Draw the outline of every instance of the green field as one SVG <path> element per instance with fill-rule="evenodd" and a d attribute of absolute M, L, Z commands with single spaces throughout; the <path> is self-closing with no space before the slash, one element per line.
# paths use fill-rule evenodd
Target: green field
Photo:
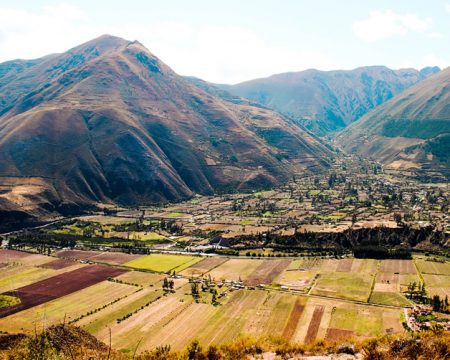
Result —
<path fill-rule="evenodd" d="M 254 223 L 254 221 L 252 220 L 243 220 L 238 224 L 243 225 L 250 225 Z"/>
<path fill-rule="evenodd" d="M 186 215 L 186 214 L 178 212 L 172 212 L 166 215 L 166 216 L 170 218 L 176 218 L 181 217 L 185 215 Z"/>
<path fill-rule="evenodd" d="M 84 324 L 85 329 L 92 333 L 96 333 L 116 322 L 119 319 L 141 308 L 150 302 L 155 301 L 158 297 L 162 296 L 163 292 L 160 288 L 155 290 L 147 290 L 141 294 L 137 294 L 114 305 L 78 323 L 79 325 Z"/>
<path fill-rule="evenodd" d="M 324 273 L 319 276 L 314 287 L 313 288 L 311 293 L 317 295 L 361 301 L 367 301 L 370 294 L 373 276 L 368 274 L 346 273 L 340 272 L 342 273 Z"/>
<path fill-rule="evenodd" d="M 371 295 L 369 302 L 371 303 L 384 305 L 403 306 L 408 306 L 412 303 L 408 300 L 402 295 L 398 293 L 390 292 L 373 292 Z"/>
<path fill-rule="evenodd" d="M 16 297 L 7 295 L 0 295 L 0 308 L 6 307 L 13 306 L 20 303 L 20 299 Z"/>
<path fill-rule="evenodd" d="M 429 288 L 440 287 L 450 288 L 450 276 L 442 275 L 437 275 L 423 274 L 423 277 L 425 281 L 425 283 Z"/>
<path fill-rule="evenodd" d="M 166 240 L 166 237 L 160 234 L 153 232 L 146 233 L 142 232 L 134 232 L 130 238 L 131 240 L 148 241 L 157 241 Z"/>
<path fill-rule="evenodd" d="M 417 259 L 415 261 L 417 267 L 421 273 L 432 274 L 445 275 L 450 276 L 450 263 L 446 262 L 442 263 L 429 260 Z"/>
<path fill-rule="evenodd" d="M 123 265 L 134 268 L 154 271 L 158 272 L 181 271 L 199 261 L 203 259 L 200 257 L 188 256 L 182 255 L 160 254 L 155 253 L 150 255 L 144 256 L 140 258 L 129 262 Z"/>
<path fill-rule="evenodd" d="M 333 328 L 348 330 L 353 331 L 356 335 L 363 336 L 377 336 L 383 333 L 383 309 L 375 309 L 359 307 L 355 307 L 353 308 L 336 308 L 333 312 L 330 323 L 330 327 Z"/>

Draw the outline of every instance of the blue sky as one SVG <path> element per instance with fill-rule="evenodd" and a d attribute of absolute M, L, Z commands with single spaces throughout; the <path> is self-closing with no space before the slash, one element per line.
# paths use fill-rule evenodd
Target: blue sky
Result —
<path fill-rule="evenodd" d="M 316 68 L 325 70 L 336 69 L 348 69 L 368 65 L 385 65 L 392 68 L 411 67 L 419 68 L 430 65 L 450 66 L 450 0 L 379 0 L 375 1 L 361 0 L 239 0 L 158 0 L 133 0 L 25 1 L 0 1 L 0 62 L 16 58 L 35 58 L 51 53 L 60 52 L 105 33 L 139 41 L 180 74 L 197 76 L 213 82 L 233 83 L 282 72 Z"/>

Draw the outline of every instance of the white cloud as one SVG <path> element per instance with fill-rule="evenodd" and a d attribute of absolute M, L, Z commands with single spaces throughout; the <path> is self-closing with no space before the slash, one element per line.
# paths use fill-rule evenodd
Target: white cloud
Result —
<path fill-rule="evenodd" d="M 152 52 L 180 74 L 197 76 L 213 82 L 233 83 L 282 72 L 300 70 L 307 68 L 331 69 L 339 66 L 331 58 L 313 49 L 294 49 L 269 45 L 255 33 L 244 28 L 228 26 L 206 26 L 196 27 L 180 22 L 167 22 L 148 24 L 122 23 L 120 27 L 111 27 L 99 26 L 80 8 L 65 4 L 42 8 L 35 12 L 31 12 L 9 8 L 0 8 L 0 62 L 16 58 L 36 58 L 52 53 L 65 51 L 69 48 L 106 33 L 141 42 Z"/>
<path fill-rule="evenodd" d="M 444 37 L 444 34 L 440 32 L 430 32 L 429 34 L 428 32 L 428 37 L 434 39 L 440 39 Z"/>
<path fill-rule="evenodd" d="M 431 27 L 433 22 L 431 18 L 420 18 L 415 14 L 399 14 L 391 10 L 387 10 L 383 12 L 377 11 L 371 12 L 368 18 L 353 23 L 353 32 L 360 38 L 368 42 L 372 42 L 400 35 L 405 35 L 410 32 L 422 33 L 426 31 Z"/>
<path fill-rule="evenodd" d="M 423 65 L 420 67 L 431 66 L 439 66 L 442 70 L 450 65 L 449 61 L 443 58 L 432 53 L 430 53 L 422 57 L 421 65 Z"/>
<path fill-rule="evenodd" d="M 446 6 L 447 11 L 450 12 L 450 3 L 447 3 Z"/>
<path fill-rule="evenodd" d="M 309 68 L 332 69 L 339 65 L 323 54 L 312 49 L 304 49 L 296 50 L 269 45 L 253 32 L 239 27 L 223 26 L 209 26 L 198 28 L 191 28 L 185 25 L 178 24 L 174 28 L 182 28 L 182 32 L 173 32 L 169 34 L 165 31 L 157 31 L 158 27 L 142 32 L 141 42 L 178 72 L 182 74 L 198 76 L 213 82 L 234 83 L 254 78 L 272 75 L 276 73 L 299 70 Z"/>
<path fill-rule="evenodd" d="M 0 8 L 0 22 L 1 26 L 0 43 L 0 61 L 8 60 L 12 58 L 33 58 L 52 53 L 64 51 L 69 47 L 76 45 L 93 37 L 100 35 L 97 28 L 89 26 L 89 16 L 79 8 L 68 4 L 60 4 L 45 7 L 36 12 L 32 12 L 10 8 Z"/>
<path fill-rule="evenodd" d="M 450 61 L 444 58 L 433 53 L 429 53 L 410 61 L 399 64 L 394 68 L 410 68 L 421 69 L 425 67 L 433 66 L 437 66 L 443 69 L 450 66 Z"/>

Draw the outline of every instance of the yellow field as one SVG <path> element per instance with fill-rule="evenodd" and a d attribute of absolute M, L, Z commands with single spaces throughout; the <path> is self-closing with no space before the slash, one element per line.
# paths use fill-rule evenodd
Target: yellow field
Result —
<path fill-rule="evenodd" d="M 202 260 L 202 258 L 193 256 L 178 255 L 164 254 L 155 253 L 155 254 L 148 255 L 124 264 L 124 266 L 140 269 L 151 270 L 157 272 L 181 271 L 197 262 Z"/>
<path fill-rule="evenodd" d="M 66 320 L 67 322 L 111 302 L 116 299 L 129 295 L 135 292 L 137 288 L 132 286 L 120 284 L 108 281 L 105 281 L 71 294 L 43 304 L 0 319 L 0 328 L 5 331 L 12 332 L 18 332 L 22 330 L 29 331 L 33 331 L 35 327 L 39 328 L 45 326 L 62 322 Z"/>

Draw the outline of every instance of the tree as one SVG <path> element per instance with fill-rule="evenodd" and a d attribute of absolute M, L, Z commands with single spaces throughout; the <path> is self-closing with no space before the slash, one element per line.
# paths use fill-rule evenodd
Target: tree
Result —
<path fill-rule="evenodd" d="M 187 355 L 189 360 L 195 360 L 199 358 L 199 355 L 201 355 L 202 349 L 198 340 L 196 339 L 191 342 L 187 349 Z"/>
<path fill-rule="evenodd" d="M 167 278 L 165 278 L 163 279 L 163 283 L 162 287 L 164 290 L 168 290 L 169 288 L 169 282 Z"/>
<path fill-rule="evenodd" d="M 434 295 L 432 299 L 431 303 L 433 310 L 433 311 L 440 312 L 441 310 L 441 301 L 439 296 L 438 295 Z"/>
<path fill-rule="evenodd" d="M 217 295 L 218 293 L 216 289 L 213 289 L 212 294 L 212 298 L 211 302 L 213 305 L 217 305 L 218 303 L 217 299 Z"/>
<path fill-rule="evenodd" d="M 191 293 L 194 299 L 197 299 L 199 296 L 199 292 L 198 283 L 194 282 L 192 283 L 191 284 Z"/>

